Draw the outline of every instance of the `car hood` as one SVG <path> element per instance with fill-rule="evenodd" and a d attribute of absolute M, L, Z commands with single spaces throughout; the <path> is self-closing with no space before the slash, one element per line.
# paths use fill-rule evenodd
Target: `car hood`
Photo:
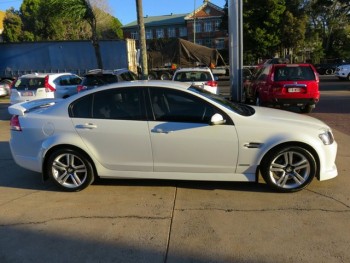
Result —
<path fill-rule="evenodd" d="M 274 124 L 275 123 L 280 127 L 285 125 L 288 127 L 298 126 L 301 128 L 307 128 L 307 127 L 319 129 L 329 128 L 329 126 L 322 121 L 310 116 L 278 109 L 274 109 L 265 107 L 258 107 L 254 106 L 255 114 L 251 116 L 253 121 L 257 123 L 261 122 Z"/>

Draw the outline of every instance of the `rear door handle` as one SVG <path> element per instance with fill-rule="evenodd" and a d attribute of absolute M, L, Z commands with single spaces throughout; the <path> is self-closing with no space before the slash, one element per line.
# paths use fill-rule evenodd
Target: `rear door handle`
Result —
<path fill-rule="evenodd" d="M 85 123 L 87 124 L 82 124 L 76 125 L 76 128 L 79 129 L 93 129 L 97 128 L 97 125 L 96 125 L 92 123 Z"/>

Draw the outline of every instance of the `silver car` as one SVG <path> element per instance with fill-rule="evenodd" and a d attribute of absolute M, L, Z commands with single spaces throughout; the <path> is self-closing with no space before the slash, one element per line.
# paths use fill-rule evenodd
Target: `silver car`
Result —
<path fill-rule="evenodd" d="M 86 91 L 63 100 L 38 100 L 16 104 L 9 107 L 9 113 L 12 114 L 10 147 L 14 159 L 18 165 L 43 174 L 44 179 L 51 178 L 62 190 L 77 191 L 84 189 L 97 178 L 122 178 L 167 179 L 218 181 L 236 181 L 257 182 L 260 173 L 267 184 L 277 191 L 288 192 L 298 191 L 306 187 L 314 177 L 322 181 L 337 176 L 337 169 L 335 163 L 337 146 L 330 128 L 320 120 L 294 113 L 280 110 L 234 103 L 196 87 L 173 81 L 136 81 L 117 83 Z"/>
<path fill-rule="evenodd" d="M 66 98 L 72 95 L 77 93 L 77 87 L 81 82 L 82 79 L 78 76 L 74 74 L 70 73 L 52 73 L 48 74 L 44 73 L 37 73 L 33 74 L 27 74 L 22 76 L 17 79 L 13 85 L 11 90 L 10 101 L 11 105 L 19 102 L 28 101 L 45 98 Z"/>

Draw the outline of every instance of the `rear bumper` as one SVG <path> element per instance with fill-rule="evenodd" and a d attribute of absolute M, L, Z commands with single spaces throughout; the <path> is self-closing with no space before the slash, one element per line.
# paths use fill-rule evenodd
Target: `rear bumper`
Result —
<path fill-rule="evenodd" d="M 320 100 L 315 98 L 296 99 L 295 99 L 275 98 L 274 99 L 268 102 L 267 103 L 267 104 L 271 104 L 275 106 L 285 107 L 296 106 L 300 107 L 305 106 L 314 106 Z"/>

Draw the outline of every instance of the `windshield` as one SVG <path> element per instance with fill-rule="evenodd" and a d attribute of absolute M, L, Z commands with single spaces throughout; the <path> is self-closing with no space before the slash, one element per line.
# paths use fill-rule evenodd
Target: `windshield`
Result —
<path fill-rule="evenodd" d="M 188 89 L 202 95 L 211 100 L 216 102 L 230 110 L 238 114 L 245 116 L 250 116 L 254 114 L 255 110 L 251 107 L 245 104 L 232 102 L 223 97 L 222 96 L 211 93 L 201 88 L 193 86 L 192 86 Z"/>

